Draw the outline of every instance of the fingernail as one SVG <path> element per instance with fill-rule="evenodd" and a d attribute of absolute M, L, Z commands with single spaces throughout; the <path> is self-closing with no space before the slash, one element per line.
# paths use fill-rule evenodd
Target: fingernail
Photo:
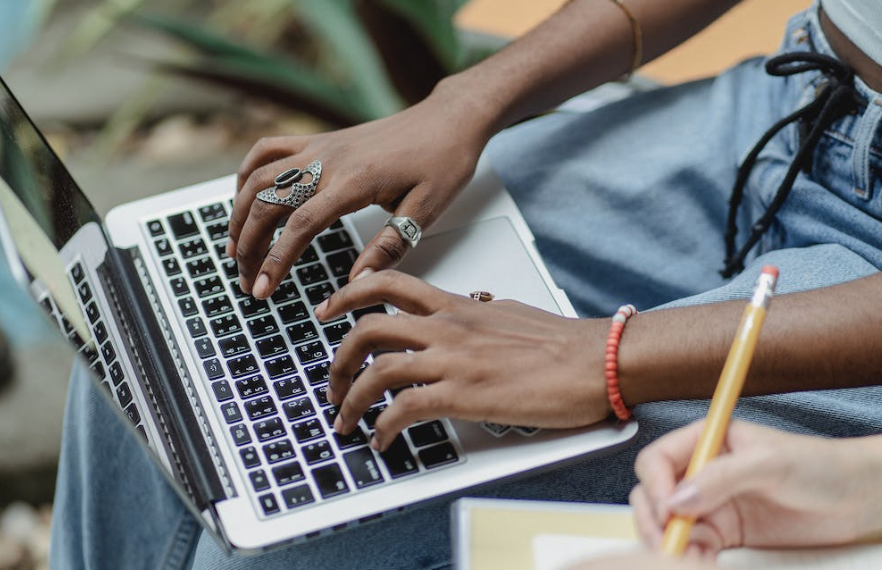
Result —
<path fill-rule="evenodd" d="M 375 450 L 379 452 L 381 448 L 380 445 L 379 441 L 376 435 L 376 433 L 371 439 L 370 443 L 370 447 Z"/>
<path fill-rule="evenodd" d="M 321 318 L 327 310 L 330 300 L 326 299 L 320 303 L 315 309 L 315 313 L 317 317 Z"/>
<path fill-rule="evenodd" d="M 269 296 L 269 279 L 267 275 L 262 272 L 258 277 L 254 286 L 253 291 L 253 297 L 260 299 L 264 299 Z"/>
<path fill-rule="evenodd" d="M 226 251 L 227 256 L 231 258 L 235 258 L 236 249 L 235 244 L 232 239 L 227 240 Z"/>
<path fill-rule="evenodd" d="M 340 433 L 341 433 L 343 427 L 343 423 L 342 416 L 338 415 L 334 423 L 334 428 L 335 432 Z"/>
<path fill-rule="evenodd" d="M 375 271 L 371 268 L 366 268 L 359 272 L 352 281 L 356 281 L 363 278 L 375 273 Z"/>
<path fill-rule="evenodd" d="M 679 484 L 668 501 L 668 505 L 672 510 L 676 511 L 684 509 L 694 505 L 699 501 L 699 488 L 694 484 L 687 481 Z"/>

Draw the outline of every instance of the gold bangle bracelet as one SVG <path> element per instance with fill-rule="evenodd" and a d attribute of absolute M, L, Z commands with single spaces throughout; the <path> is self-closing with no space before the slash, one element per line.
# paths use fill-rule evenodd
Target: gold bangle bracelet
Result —
<path fill-rule="evenodd" d="M 631 10 L 622 0 L 608 0 L 619 7 L 628 19 L 632 30 L 633 46 L 633 57 L 630 69 L 625 76 L 628 77 L 636 71 L 642 63 L 643 57 L 643 35 L 641 26 Z"/>

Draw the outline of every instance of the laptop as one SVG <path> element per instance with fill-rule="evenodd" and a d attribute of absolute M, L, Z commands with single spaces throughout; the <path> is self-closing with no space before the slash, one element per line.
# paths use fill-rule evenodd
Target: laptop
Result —
<path fill-rule="evenodd" d="M 386 453 L 376 453 L 367 446 L 374 421 L 395 396 L 388 392 L 369 410 L 354 433 L 344 437 L 332 431 L 336 410 L 326 399 L 328 369 L 336 348 L 364 312 L 395 310 L 384 306 L 365 308 L 326 324 L 313 317 L 314 306 L 343 285 L 361 246 L 381 227 L 386 215 L 374 208 L 345 217 L 317 236 L 270 300 L 258 301 L 239 290 L 235 262 L 224 255 L 235 180 L 234 175 L 118 206 L 103 221 L 5 85 L 0 83 L 0 238 L 14 276 L 72 344 L 113 407 L 120 412 L 192 513 L 227 551 L 254 553 L 332 533 L 503 478 L 528 473 L 626 444 L 636 433 L 637 423 L 605 423 L 582 429 L 550 430 L 436 419 L 409 426 Z M 535 248 L 528 226 L 488 165 L 482 162 L 475 180 L 402 265 L 402 269 L 456 294 L 482 289 L 566 316 L 576 316 L 564 293 L 555 286 Z"/>

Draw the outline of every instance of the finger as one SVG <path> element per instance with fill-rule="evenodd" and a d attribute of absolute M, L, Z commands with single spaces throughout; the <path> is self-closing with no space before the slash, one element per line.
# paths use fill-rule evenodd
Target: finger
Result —
<path fill-rule="evenodd" d="M 257 271 L 266 256 L 279 219 L 288 213 L 289 209 L 283 206 L 255 200 L 241 233 L 239 242 L 236 248 L 236 259 L 239 275 L 239 285 L 243 292 L 250 294 Z"/>
<path fill-rule="evenodd" d="M 417 421 L 435 419 L 442 417 L 457 417 L 452 407 L 455 397 L 447 383 L 440 381 L 429 385 L 406 389 L 399 393 L 390 405 L 377 417 L 374 435 L 371 441 L 371 446 L 377 451 L 386 451 L 397 436 L 404 429 Z"/>
<path fill-rule="evenodd" d="M 648 500 L 652 502 L 657 524 L 664 525 L 670 515 L 669 500 L 675 491 L 675 487 L 684 474 L 704 424 L 703 422 L 697 422 L 667 434 L 641 451 L 635 462 L 635 471 L 645 490 Z"/>
<path fill-rule="evenodd" d="M 425 349 L 431 337 L 427 330 L 425 320 L 408 315 L 390 315 L 371 314 L 363 316 L 338 348 L 330 368 L 330 376 L 328 398 L 333 404 L 340 404 L 346 397 L 353 377 L 369 354 L 379 349 L 388 350 Z"/>
<path fill-rule="evenodd" d="M 358 308 L 387 303 L 413 315 L 429 315 L 448 305 L 457 297 L 434 287 L 415 277 L 392 270 L 387 270 L 376 273 L 350 283 L 335 293 L 315 309 L 319 319 L 326 321 Z"/>
<path fill-rule="evenodd" d="M 650 549 L 655 550 L 659 548 L 662 537 L 662 527 L 658 522 L 652 502 L 647 495 L 645 486 L 641 485 L 637 485 L 630 494 L 629 501 L 633 509 L 635 522 L 640 536 L 643 541 Z"/>
<path fill-rule="evenodd" d="M 374 272 L 396 267 L 412 248 L 408 242 L 404 240 L 395 228 L 385 226 L 377 234 L 365 247 L 354 264 L 349 274 L 350 280 L 355 280 L 357 276 L 365 270 L 369 269 Z M 438 207 L 426 185 L 418 185 L 406 194 L 394 211 L 393 216 L 409 217 L 425 231 L 436 219 Z"/>
<path fill-rule="evenodd" d="M 227 245 L 227 255 L 232 258 L 237 258 L 237 248 L 241 233 L 249 217 L 254 203 L 261 203 L 255 198 L 259 192 L 274 185 L 275 178 L 281 173 L 298 165 L 301 161 L 298 156 L 294 155 L 261 166 L 252 171 L 242 187 L 237 193 L 235 197 L 229 224 L 229 237 Z"/>
<path fill-rule="evenodd" d="M 387 353 L 380 356 L 364 371 L 352 385 L 341 406 L 334 427 L 338 433 L 348 434 L 355 428 L 359 420 L 369 408 L 381 398 L 386 390 L 409 386 L 415 383 L 423 383 L 435 381 L 441 376 L 436 364 L 422 352 L 415 353 L 399 352 L 397 353 Z"/>
<path fill-rule="evenodd" d="M 237 192 L 243 188 L 247 180 L 256 169 L 299 152 L 307 145 L 308 137 L 294 136 L 284 136 L 282 137 L 267 137 L 259 139 L 248 152 L 240 165 L 237 176 Z"/>
<path fill-rule="evenodd" d="M 282 206 L 290 215 L 278 240 L 262 259 L 261 264 L 255 268 L 253 295 L 257 298 L 264 299 L 271 296 L 316 235 L 328 227 L 337 219 L 348 212 L 346 203 L 338 199 L 333 188 L 327 188 L 312 197 L 301 207 L 293 211 Z M 240 247 L 244 247 L 246 238 L 244 231 Z"/>

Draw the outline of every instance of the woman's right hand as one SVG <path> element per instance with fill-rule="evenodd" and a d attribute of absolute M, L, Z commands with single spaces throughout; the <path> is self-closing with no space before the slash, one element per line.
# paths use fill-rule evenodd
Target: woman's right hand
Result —
<path fill-rule="evenodd" d="M 230 239 L 226 253 L 238 262 L 241 289 L 260 299 L 270 296 L 315 236 L 343 215 L 373 204 L 379 204 L 394 215 L 411 217 L 425 230 L 438 218 L 472 176 L 481 152 L 492 134 L 479 106 L 457 93 L 449 93 L 442 82 L 426 100 L 393 116 L 338 131 L 309 136 L 287 136 L 260 140 L 243 160 L 238 177 L 238 188 L 230 221 Z M 258 192 L 272 185 L 277 174 L 294 167 L 303 168 L 316 159 L 322 162 L 322 173 L 315 195 L 294 212 L 287 206 L 266 203 L 254 198 Z M 350 270 L 350 279 L 367 269 L 377 271 L 393 267 L 406 255 L 409 246 L 392 227 L 385 227 L 369 242 Z M 278 220 L 290 214 L 281 236 L 267 253 Z"/>
<path fill-rule="evenodd" d="M 667 520 L 674 514 L 698 517 L 691 534 L 688 552 L 705 557 L 713 557 L 722 549 L 738 547 L 800 547 L 842 544 L 858 541 L 882 531 L 882 496 L 878 484 L 882 466 L 882 442 L 879 437 L 847 439 L 828 439 L 791 434 L 735 420 L 730 426 L 724 445 L 724 452 L 689 481 L 681 481 L 704 424 L 698 422 L 662 437 L 639 454 L 635 467 L 641 483 L 632 491 L 631 500 L 641 537 L 653 548 L 659 547 Z"/>

